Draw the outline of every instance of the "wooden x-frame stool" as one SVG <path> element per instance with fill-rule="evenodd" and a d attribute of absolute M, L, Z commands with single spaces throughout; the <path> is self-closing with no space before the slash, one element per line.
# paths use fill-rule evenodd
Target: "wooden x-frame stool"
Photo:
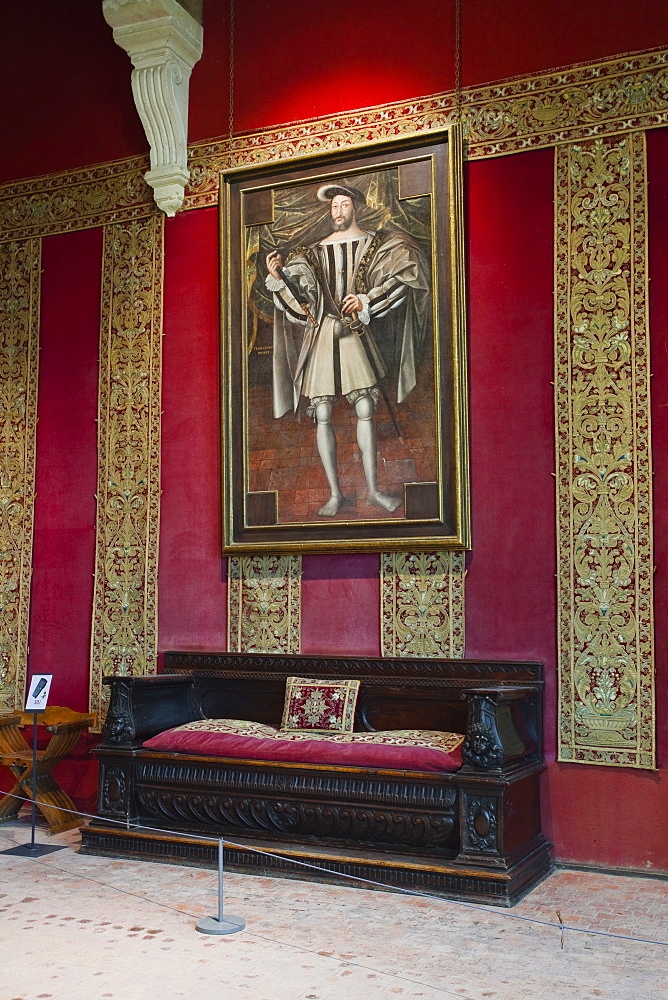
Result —
<path fill-rule="evenodd" d="M 71 798 L 59 785 L 51 773 L 55 765 L 69 754 L 86 728 L 95 724 L 97 715 L 75 712 L 63 707 L 53 706 L 38 715 L 38 725 L 45 726 L 51 737 L 46 749 L 38 750 L 36 774 L 36 803 L 49 825 L 48 834 L 54 834 L 80 826 L 85 821 L 76 812 L 76 808 Z M 20 712 L 7 716 L 0 716 L 0 763 L 8 767 L 17 780 L 10 793 L 0 800 L 0 823 L 15 819 L 25 802 L 13 796 L 18 795 L 32 799 L 33 754 L 20 729 L 32 724 L 34 717 L 32 712 Z"/>

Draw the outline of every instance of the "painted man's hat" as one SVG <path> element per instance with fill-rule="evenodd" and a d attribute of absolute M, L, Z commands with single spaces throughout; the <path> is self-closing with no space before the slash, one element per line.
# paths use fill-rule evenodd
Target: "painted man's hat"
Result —
<path fill-rule="evenodd" d="M 317 199 L 323 202 L 330 201 L 337 195 L 342 195 L 351 198 L 356 208 L 358 208 L 366 205 L 366 199 L 363 193 L 357 188 L 336 183 L 330 183 L 320 187 L 317 192 Z"/>

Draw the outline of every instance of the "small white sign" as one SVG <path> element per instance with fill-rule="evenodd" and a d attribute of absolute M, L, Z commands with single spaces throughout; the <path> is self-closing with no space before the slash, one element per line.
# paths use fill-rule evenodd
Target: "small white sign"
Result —
<path fill-rule="evenodd" d="M 26 711 L 41 711 L 46 708 L 53 674 L 36 674 L 31 677 L 25 708 Z"/>

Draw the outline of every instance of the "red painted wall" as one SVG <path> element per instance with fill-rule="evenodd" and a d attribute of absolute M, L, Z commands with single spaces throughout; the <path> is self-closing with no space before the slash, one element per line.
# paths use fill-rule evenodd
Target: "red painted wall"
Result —
<path fill-rule="evenodd" d="M 651 303 L 653 332 L 656 561 L 657 693 L 661 772 L 648 774 L 626 769 L 555 764 L 556 651 L 552 378 L 552 151 L 538 151 L 467 166 L 467 199 L 472 471 L 474 548 L 467 558 L 467 655 L 538 658 L 546 665 L 545 725 L 548 766 L 543 789 L 544 824 L 561 861 L 668 870 L 668 848 L 660 819 L 668 805 L 668 732 L 665 610 L 668 597 L 668 485 L 663 441 L 668 440 L 668 238 L 668 130 L 649 134 Z M 96 379 L 101 233 L 93 231 L 44 240 L 40 409 L 31 646 L 33 668 L 55 670 L 54 699 L 80 709 L 86 706 L 94 541 Z M 225 565 L 220 554 L 220 481 L 217 212 L 213 209 L 183 214 L 166 222 L 162 486 L 159 587 L 159 648 L 224 648 L 226 641 Z M 234 126 L 238 131 L 433 93 L 454 86 L 454 0 L 424 0 L 413 17 L 397 2 L 356 6 L 340 0 L 324 7 L 307 2 L 243 4 L 236 0 Z M 71 0 L 66 18 L 54 5 L 28 0 L 3 12 L 4 35 L 13 41 L 3 69 L 13 97 L 2 115 L 0 182 L 144 152 L 147 146 L 130 96 L 129 59 L 113 42 L 98 5 Z M 462 78 L 465 85 L 668 43 L 668 8 L 653 1 L 559 0 L 545 6 L 520 0 L 464 0 L 462 31 Z M 302 639 L 305 653 L 379 653 L 379 567 L 376 555 L 304 557 Z M 205 139 L 228 132 L 228 4 L 205 0 L 205 54 L 192 74 L 190 138 Z M 94 775 L 82 745 L 73 763 L 59 765 L 64 782 L 85 808 L 93 807 Z"/>
<path fill-rule="evenodd" d="M 326 6 L 307 0 L 235 0 L 234 129 L 242 131 L 450 90 L 455 82 L 455 0 L 422 0 L 410 10 L 396 0 L 357 3 L 352 0 L 331 0 Z M 131 97 L 129 56 L 114 43 L 99 2 L 68 0 L 66 7 L 38 0 L 24 0 L 19 4 L 2 4 L 3 77 L 8 95 L 0 121 L 0 183 L 147 152 L 147 144 Z M 556 0 L 543 4 L 517 0 L 461 0 L 461 84 L 469 86 L 626 52 L 668 45 L 668 6 L 655 0 Z M 229 0 L 204 0 L 204 53 L 191 74 L 189 136 L 191 142 L 229 134 Z"/>

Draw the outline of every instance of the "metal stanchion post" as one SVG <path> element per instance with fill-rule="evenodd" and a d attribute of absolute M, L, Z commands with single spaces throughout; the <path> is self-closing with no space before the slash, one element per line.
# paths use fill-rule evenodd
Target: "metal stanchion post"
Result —
<path fill-rule="evenodd" d="M 37 767 L 37 724 L 38 718 L 37 711 L 33 711 L 33 755 L 32 786 L 31 795 L 32 799 L 31 808 L 31 839 L 30 850 L 35 851 L 36 807 L 37 781 L 36 771 Z"/>
<path fill-rule="evenodd" d="M 224 917 L 223 893 L 224 889 L 224 840 L 219 837 L 218 846 L 218 915 L 200 918 L 197 922 L 196 929 L 202 933 L 222 935 L 230 934 L 244 929 L 246 924 L 245 919 L 234 916 Z"/>

